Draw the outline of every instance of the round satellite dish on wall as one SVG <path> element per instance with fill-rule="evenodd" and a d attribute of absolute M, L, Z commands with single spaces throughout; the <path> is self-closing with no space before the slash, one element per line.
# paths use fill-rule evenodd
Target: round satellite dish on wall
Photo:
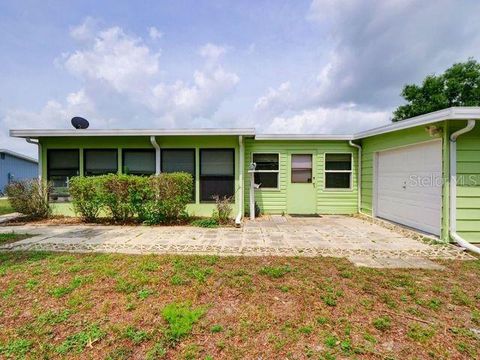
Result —
<path fill-rule="evenodd" d="M 73 117 L 71 120 L 71 122 L 72 126 L 76 129 L 86 129 L 89 127 L 89 123 L 85 118 L 79 117 Z"/>

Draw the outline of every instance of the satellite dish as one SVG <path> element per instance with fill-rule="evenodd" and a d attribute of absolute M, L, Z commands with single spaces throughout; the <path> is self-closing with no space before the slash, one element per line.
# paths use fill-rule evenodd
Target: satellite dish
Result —
<path fill-rule="evenodd" d="M 76 129 L 86 129 L 89 127 L 89 123 L 85 118 L 79 117 L 73 117 L 71 120 L 71 122 L 72 126 Z"/>

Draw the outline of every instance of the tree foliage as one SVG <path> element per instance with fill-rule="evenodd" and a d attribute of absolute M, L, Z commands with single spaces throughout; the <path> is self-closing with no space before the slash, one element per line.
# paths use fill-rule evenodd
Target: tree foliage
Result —
<path fill-rule="evenodd" d="M 397 121 L 450 107 L 459 106 L 480 106 L 480 63 L 471 58 L 468 61 L 454 64 L 442 74 L 438 75 L 430 75 L 425 78 L 421 85 L 411 84 L 404 86 L 401 95 L 408 103 L 400 106 L 394 111 L 393 121 Z"/>

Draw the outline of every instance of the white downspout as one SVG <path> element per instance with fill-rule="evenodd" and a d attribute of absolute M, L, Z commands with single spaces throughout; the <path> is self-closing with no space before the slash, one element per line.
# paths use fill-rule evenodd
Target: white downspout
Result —
<path fill-rule="evenodd" d="M 27 138 L 25 139 L 27 143 L 34 144 L 38 146 L 38 180 L 41 181 L 42 179 L 43 168 L 42 155 L 42 147 L 39 141 L 35 141 L 30 138 Z"/>
<path fill-rule="evenodd" d="M 362 190 L 362 147 L 351 140 L 350 139 L 349 144 L 349 145 L 358 149 L 357 172 L 358 172 L 357 177 L 357 189 L 358 187 L 357 194 L 357 204 L 358 212 L 362 214 L 361 207 L 361 202 L 362 196 L 361 198 Z"/>
<path fill-rule="evenodd" d="M 480 248 L 476 247 L 465 240 L 456 232 L 456 207 L 457 174 L 457 160 L 456 141 L 459 136 L 468 132 L 472 130 L 475 126 L 475 120 L 468 120 L 467 126 L 451 134 L 450 139 L 450 235 L 455 242 L 460 246 L 466 249 L 475 253 L 480 254 Z"/>
<path fill-rule="evenodd" d="M 158 175 L 159 175 L 161 171 L 160 168 L 161 161 L 160 156 L 161 156 L 160 147 L 156 140 L 155 136 L 150 136 L 150 141 L 152 145 L 155 149 L 156 157 L 155 174 Z"/>
<path fill-rule="evenodd" d="M 239 184 L 240 182 L 239 189 L 239 194 L 238 213 L 235 220 L 235 226 L 240 228 L 244 212 L 244 205 L 243 207 L 244 201 L 244 175 L 243 177 L 244 171 L 244 147 L 243 136 L 239 135 L 238 139 L 239 143 Z"/>

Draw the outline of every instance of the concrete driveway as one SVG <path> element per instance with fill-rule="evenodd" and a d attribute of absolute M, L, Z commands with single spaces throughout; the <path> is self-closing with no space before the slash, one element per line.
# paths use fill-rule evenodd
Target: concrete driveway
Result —
<path fill-rule="evenodd" d="M 266 216 L 254 221 L 246 220 L 242 229 L 228 228 L 209 229 L 187 226 L 164 226 L 160 227 L 132 226 L 74 225 L 40 225 L 0 226 L 0 232 L 11 232 L 35 234 L 33 237 L 0 247 L 2 251 L 17 250 L 32 250 L 90 252 L 109 252 L 142 254 L 155 253 L 236 255 L 255 256 L 323 256 L 346 257 L 359 266 L 402 268 L 421 268 L 440 269 L 441 266 L 430 260 L 439 259 L 472 259 L 472 257 L 454 245 L 437 245 L 426 243 L 362 219 L 346 216 L 329 216 L 300 218 L 287 216 Z"/>

